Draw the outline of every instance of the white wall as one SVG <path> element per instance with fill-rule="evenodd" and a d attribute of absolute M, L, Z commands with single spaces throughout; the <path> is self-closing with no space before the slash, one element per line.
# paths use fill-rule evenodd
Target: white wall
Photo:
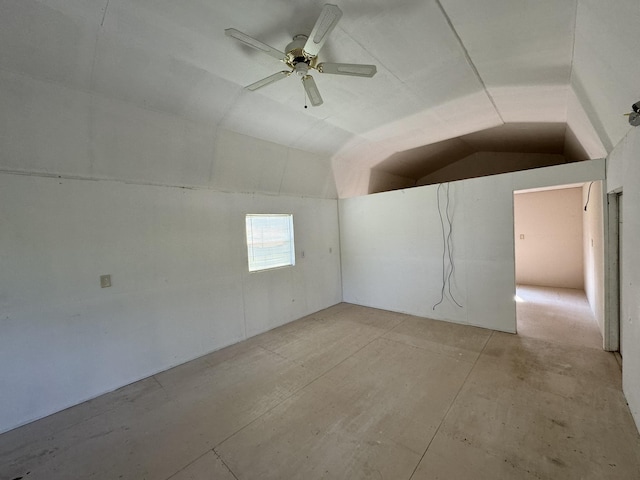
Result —
<path fill-rule="evenodd" d="M 227 130 L 216 125 L 215 121 L 200 121 L 167 114 L 122 101 L 63 87 L 59 84 L 0 70 L 0 171 L 51 174 L 90 179 L 112 179 L 145 184 L 208 187 L 223 191 L 259 192 L 327 198 L 336 198 L 337 194 L 329 157 L 284 146 Z"/>
<path fill-rule="evenodd" d="M 454 182 L 450 184 L 450 212 L 453 224 L 452 247 L 455 269 L 451 290 L 463 309 L 446 300 L 433 311 L 432 307 L 440 298 L 442 283 L 442 231 L 437 206 L 438 186 L 434 185 L 339 200 L 343 286 L 343 300 L 348 302 L 455 322 L 471 324 L 508 332 L 516 332 L 514 293 L 515 289 L 513 223 L 513 191 L 531 188 L 575 183 L 604 178 L 605 164 L 602 159 Z M 441 202 L 446 202 L 441 188 Z"/>
<path fill-rule="evenodd" d="M 624 228 L 622 242 L 624 246 L 620 266 L 622 273 L 623 282 L 621 286 L 623 302 L 620 306 L 620 322 L 624 324 L 624 334 L 621 340 L 624 355 L 622 368 L 623 390 L 637 425 L 640 430 L 640 161 L 640 128 L 631 129 L 626 137 L 618 144 L 608 158 L 607 171 L 607 192 L 622 191 L 624 204 L 623 217 Z"/>
<path fill-rule="evenodd" d="M 341 301 L 336 189 L 329 156 L 311 153 L 223 129 L 226 111 L 216 111 L 214 116 L 168 114 L 167 109 L 137 101 L 137 97 L 119 98 L 72 86 L 49 77 L 0 69 L 0 356 L 0 431 L 6 430 Z M 244 215 L 248 213 L 293 212 L 297 250 L 306 252 L 294 268 L 248 275 L 246 265 Z M 97 281 L 100 274 L 113 274 L 113 287 L 101 290 Z M 215 96 L 229 97 L 237 86 L 221 82 Z M 44 65 L 56 65 L 56 57 L 23 56 L 26 63 L 41 59 Z M 194 96 L 191 100 L 208 110 L 208 100 Z"/>
<path fill-rule="evenodd" d="M 567 188 L 533 192 L 516 193 L 514 197 L 514 219 L 516 274 L 516 283 L 543 286 L 580 289 L 584 288 L 583 236 L 583 208 L 581 188 Z"/>
<path fill-rule="evenodd" d="M 605 249 L 604 236 L 603 188 L 601 180 L 583 186 L 582 190 L 583 244 L 584 268 L 584 290 L 593 313 L 604 338 L 605 318 L 605 298 L 604 253 Z M 589 196 L 589 185 L 591 185 L 591 191 Z M 583 210 L 586 204 L 587 210 Z"/>
<path fill-rule="evenodd" d="M 626 322 L 623 341 L 623 389 L 636 423 L 640 431 L 640 161 L 640 129 L 631 127 L 623 114 L 631 111 L 631 105 L 640 100 L 638 81 L 640 77 L 640 62 L 636 61 L 640 47 L 640 30 L 637 26 L 640 19 L 640 6 L 637 0 L 618 0 L 614 2 L 603 2 L 595 0 L 579 0 L 577 13 L 573 65 L 571 83 L 576 95 L 608 151 L 606 192 L 624 191 L 624 230 L 623 235 L 624 253 L 620 261 L 625 283 L 621 286 L 624 300 L 621 306 L 621 321 Z"/>
<path fill-rule="evenodd" d="M 0 431 L 4 431 L 342 301 L 336 200 L 256 194 L 223 193 L 210 190 L 127 184 L 118 181 L 80 180 L 0 173 L 0 386 Z M 247 266 L 244 217 L 246 213 L 293 213 L 297 256 L 295 267 L 248 274 Z M 113 287 L 101 289 L 99 285 L 100 274 L 112 274 Z"/>

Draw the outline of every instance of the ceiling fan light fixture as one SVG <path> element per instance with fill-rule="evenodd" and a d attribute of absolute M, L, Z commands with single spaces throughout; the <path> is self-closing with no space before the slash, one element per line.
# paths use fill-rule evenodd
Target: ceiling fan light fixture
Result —
<path fill-rule="evenodd" d="M 309 70 L 309 66 L 307 63 L 303 62 L 299 62 L 295 64 L 294 70 L 297 75 L 301 77 L 303 77 L 307 75 Z"/>

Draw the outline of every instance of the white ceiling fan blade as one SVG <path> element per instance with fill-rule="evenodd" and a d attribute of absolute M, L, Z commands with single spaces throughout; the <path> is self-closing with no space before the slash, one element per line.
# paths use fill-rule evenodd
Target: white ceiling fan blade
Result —
<path fill-rule="evenodd" d="M 263 52 L 281 61 L 283 61 L 285 57 L 285 54 L 270 46 L 233 28 L 225 29 L 225 34 L 242 42 L 247 45 Z"/>
<path fill-rule="evenodd" d="M 293 72 L 289 71 L 281 71 L 245 87 L 247 89 L 253 91 L 288 77 Z"/>
<path fill-rule="evenodd" d="M 339 21 L 342 15 L 342 11 L 335 5 L 329 4 L 325 4 L 317 21 L 303 48 L 304 52 L 313 57 L 317 56 L 328 37 Z"/>
<path fill-rule="evenodd" d="M 314 80 L 310 75 L 306 75 L 301 79 L 308 97 L 313 107 L 314 106 L 318 106 L 322 104 L 323 100 L 318 89 Z"/>
<path fill-rule="evenodd" d="M 319 63 L 316 68 L 321 73 L 366 77 L 373 77 L 377 71 L 376 65 L 357 64 L 335 63 Z"/>

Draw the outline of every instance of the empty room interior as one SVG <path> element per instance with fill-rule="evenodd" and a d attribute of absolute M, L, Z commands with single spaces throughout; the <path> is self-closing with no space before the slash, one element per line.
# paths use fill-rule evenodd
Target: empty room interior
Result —
<path fill-rule="evenodd" d="M 63 479 L 187 480 L 192 479 L 639 479 L 640 475 L 640 4 L 637 0 L 494 0 L 473 3 L 467 0 L 267 1 L 0 0 L 0 480 Z"/>
<path fill-rule="evenodd" d="M 602 231 L 599 227 L 603 221 L 601 182 L 591 182 L 581 185 L 567 185 L 548 188 L 519 191 L 514 193 L 514 228 L 517 332 L 522 335 L 598 348 L 603 347 L 603 317 L 597 306 L 601 304 L 597 297 L 600 291 L 604 253 Z"/>

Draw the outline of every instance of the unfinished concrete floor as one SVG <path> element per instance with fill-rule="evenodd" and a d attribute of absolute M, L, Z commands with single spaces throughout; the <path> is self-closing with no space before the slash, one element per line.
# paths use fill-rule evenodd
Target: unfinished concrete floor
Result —
<path fill-rule="evenodd" d="M 528 304 L 545 296 L 536 289 L 520 292 L 527 313 L 521 316 L 519 336 L 345 304 L 341 304 L 0 436 L 0 479 L 9 479 L 202 479 L 504 479 L 640 479 L 640 440 L 621 391 L 619 367 L 614 357 L 589 340 L 585 345 L 576 341 L 575 327 L 542 334 L 538 326 L 562 320 L 557 308 L 541 308 L 542 318 Z M 549 292 L 560 297 L 574 292 Z"/>

